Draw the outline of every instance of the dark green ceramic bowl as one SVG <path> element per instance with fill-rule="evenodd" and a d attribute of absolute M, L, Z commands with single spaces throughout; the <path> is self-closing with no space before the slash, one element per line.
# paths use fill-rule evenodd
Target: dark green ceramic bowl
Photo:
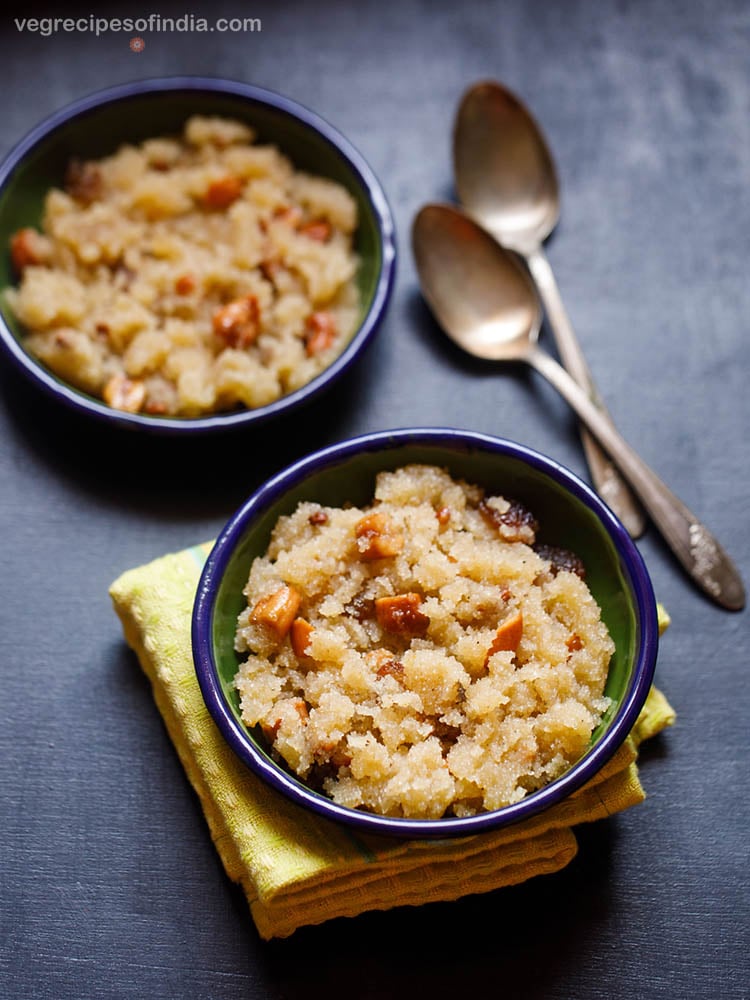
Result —
<path fill-rule="evenodd" d="M 557 803 L 591 778 L 615 752 L 633 727 L 652 683 L 658 642 L 656 603 L 647 570 L 627 531 L 593 491 L 569 471 L 540 454 L 512 442 L 454 429 L 428 428 L 375 433 L 322 450 L 288 468 L 258 490 L 225 526 L 208 558 L 198 589 L 193 615 L 192 638 L 196 672 L 207 707 L 234 751 L 268 783 L 301 805 L 331 819 L 374 833 L 406 837 L 450 837 L 481 832 L 525 819 Z M 338 506 L 347 501 L 359 506 L 372 500 L 375 474 L 415 461 L 446 467 L 453 475 L 524 502 L 540 522 L 539 542 L 566 547 L 584 559 L 588 582 L 616 645 L 605 690 L 613 703 L 593 736 L 588 753 L 560 778 L 516 804 L 472 817 L 422 821 L 379 816 L 338 806 L 284 770 L 271 757 L 260 733 L 242 724 L 237 693 L 231 684 L 240 663 L 233 646 L 237 617 L 246 604 L 242 593 L 253 559 L 265 553 L 272 528 L 280 515 L 291 513 L 302 499 Z"/>
<path fill-rule="evenodd" d="M 191 433 L 222 430 L 261 422 L 310 400 L 346 372 L 373 336 L 384 314 L 394 280 L 395 248 L 392 216 L 380 183 L 357 151 L 335 129 L 312 112 L 287 98 L 243 83 L 210 78 L 181 77 L 141 81 L 112 88 L 75 102 L 34 128 L 7 157 L 0 169 L 0 289 L 16 283 L 8 250 L 10 237 L 22 226 L 39 227 L 46 191 L 62 184 L 66 167 L 72 158 L 97 158 L 113 152 L 122 144 L 180 131 L 186 119 L 194 113 L 232 117 L 248 123 L 256 130 L 259 141 L 276 145 L 291 158 L 297 168 L 333 179 L 347 188 L 358 203 L 359 219 L 355 248 L 361 262 L 357 277 L 361 298 L 360 324 L 347 346 L 328 368 L 304 386 L 264 407 L 191 419 L 122 413 L 69 385 L 50 372 L 23 348 L 23 330 L 6 303 L 0 299 L 0 345 L 22 372 L 59 401 L 100 420 L 135 429 L 165 433 Z"/>

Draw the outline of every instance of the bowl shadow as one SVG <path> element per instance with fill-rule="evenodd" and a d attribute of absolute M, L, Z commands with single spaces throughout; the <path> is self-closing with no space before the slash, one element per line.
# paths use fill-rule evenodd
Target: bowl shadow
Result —
<path fill-rule="evenodd" d="M 61 405 L 15 372 L 7 363 L 0 364 L 0 396 L 22 447 L 77 490 L 95 497 L 101 505 L 147 513 L 167 512 L 177 519 L 229 514 L 266 479 L 303 455 L 335 439 L 342 415 L 353 412 L 365 389 L 366 371 L 358 360 L 344 378 L 301 407 L 263 423 L 207 435 L 166 437 L 102 424 Z"/>

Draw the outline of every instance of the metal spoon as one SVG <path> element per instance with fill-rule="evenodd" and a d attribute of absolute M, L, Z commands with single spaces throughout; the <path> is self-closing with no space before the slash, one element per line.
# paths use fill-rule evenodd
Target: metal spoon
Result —
<path fill-rule="evenodd" d="M 503 244 L 523 256 L 535 281 L 549 320 L 563 364 L 605 416 L 610 419 L 596 388 L 558 290 L 553 273 L 541 244 L 555 227 L 559 216 L 559 189 L 555 166 L 541 130 L 527 109 L 514 94 L 494 81 L 483 81 L 470 88 L 461 101 L 454 125 L 453 148 L 454 170 L 458 196 L 465 210 Z M 594 487 L 618 516 L 633 537 L 638 537 L 646 527 L 642 512 L 612 463 L 593 438 L 583 428 L 582 441 Z"/>
<path fill-rule="evenodd" d="M 735 566 L 712 535 L 642 460 L 563 367 L 537 346 L 542 308 L 533 283 L 521 262 L 464 213 L 446 205 L 424 206 L 414 219 L 412 234 L 413 252 L 424 296 L 446 333 L 468 353 L 488 360 L 526 362 L 551 382 L 614 460 L 689 576 L 712 600 L 730 610 L 740 610 L 745 604 L 744 586 Z"/>

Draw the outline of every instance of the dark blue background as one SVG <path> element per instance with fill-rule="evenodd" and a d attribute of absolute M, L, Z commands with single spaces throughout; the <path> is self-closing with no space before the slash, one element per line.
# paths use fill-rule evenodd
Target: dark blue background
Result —
<path fill-rule="evenodd" d="M 653 530 L 638 544 L 674 623 L 662 643 L 657 680 L 679 712 L 677 725 L 645 750 L 641 773 L 649 799 L 631 812 L 580 830 L 580 854 L 567 870 L 521 886 L 448 904 L 380 913 L 301 930 L 287 941 L 260 942 L 241 894 L 224 875 L 193 792 L 186 781 L 134 656 L 125 647 L 106 589 L 122 570 L 212 536 L 251 490 L 270 473 L 313 448 L 360 432 L 416 424 L 454 425 L 506 436 L 543 451 L 586 476 L 575 423 L 552 389 L 526 371 L 501 371 L 465 359 L 441 336 L 420 300 L 409 248 L 411 218 L 423 201 L 452 197 L 449 128 L 464 88 L 483 76 L 501 79 L 529 103 L 555 150 L 562 184 L 562 220 L 547 248 L 568 309 L 609 409 L 624 434 L 722 540 L 750 580 L 748 405 L 750 362 L 750 8 L 744 0 L 669 2 L 439 2 L 276 4 L 260 0 L 243 6 L 95 7 L 97 14 L 260 16 L 263 31 L 253 34 L 144 34 L 145 51 L 131 53 L 128 34 L 39 36 L 16 31 L 11 15 L 1 15 L 2 152 L 46 114 L 95 89 L 139 77 L 184 73 L 223 75 L 269 87 L 309 105 L 345 133 L 371 163 L 391 199 L 399 232 L 400 266 L 390 313 L 374 345 L 348 381 L 300 417 L 225 441 L 193 445 L 108 435 L 58 411 L 0 366 L 0 512 L 3 548 L 0 600 L 0 794 L 1 822 L 0 995 L 14 998 L 173 997 L 282 998 L 504 995 L 539 999 L 748 997 L 748 717 L 748 618 L 714 608 L 693 589 Z M 92 12 L 73 1 L 59 16 Z"/>

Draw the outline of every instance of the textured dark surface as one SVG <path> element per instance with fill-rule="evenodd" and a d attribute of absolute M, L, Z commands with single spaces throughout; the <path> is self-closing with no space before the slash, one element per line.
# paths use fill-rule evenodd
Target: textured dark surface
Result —
<path fill-rule="evenodd" d="M 261 34 L 144 34 L 145 52 L 130 53 L 127 34 L 20 34 L 4 13 L 1 36 L 3 152 L 45 114 L 94 89 L 138 77 L 190 72 L 230 76 L 276 89 L 313 107 L 351 138 L 381 178 L 396 214 L 401 254 L 395 297 L 379 338 L 349 381 L 304 416 L 251 435 L 191 447 L 97 432 L 44 402 L 3 365 L 0 369 L 0 509 L 3 543 L 0 655 L 2 665 L 0 995 L 8 998 L 192 997 L 286 998 L 496 995 L 542 998 L 739 998 L 748 996 L 748 801 L 748 618 L 712 607 L 693 589 L 653 530 L 640 542 L 659 596 L 674 618 L 659 655 L 658 681 L 678 710 L 678 724 L 645 751 L 641 773 L 649 799 L 630 812 L 580 831 L 580 853 L 566 871 L 521 886 L 448 904 L 368 915 L 301 930 L 287 941 L 260 942 L 239 891 L 227 880 L 134 656 L 125 648 L 106 590 L 122 570 L 213 535 L 255 484 L 295 456 L 357 432 L 417 424 L 462 426 L 517 439 L 586 475 L 575 424 L 553 391 L 525 371 L 497 371 L 464 358 L 443 339 L 421 303 L 409 250 L 410 219 L 423 201 L 451 196 L 449 130 L 463 88 L 485 75 L 501 79 L 530 104 L 556 152 L 563 189 L 562 221 L 548 249 L 565 300 L 604 398 L 625 436 L 720 537 L 750 580 L 748 405 L 750 285 L 750 9 L 746 2 L 554 2 L 257 3 L 237 9 L 216 4 L 201 13 L 259 15 Z M 73 1 L 61 15 L 90 12 Z M 110 14 L 137 15 L 141 10 L 111 7 Z M 185 12 L 162 3 L 161 15 Z"/>

